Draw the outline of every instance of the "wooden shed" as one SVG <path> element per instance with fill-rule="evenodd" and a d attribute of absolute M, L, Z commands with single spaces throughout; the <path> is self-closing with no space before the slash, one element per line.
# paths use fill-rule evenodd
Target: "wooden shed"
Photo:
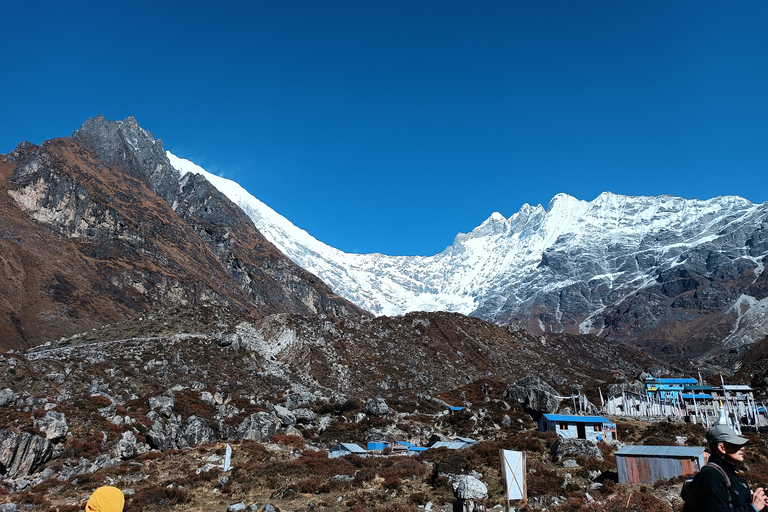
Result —
<path fill-rule="evenodd" d="M 669 446 L 626 446 L 615 452 L 619 483 L 631 483 L 652 484 L 659 480 L 691 475 L 699 471 L 707 462 L 709 454 L 701 447 Z"/>

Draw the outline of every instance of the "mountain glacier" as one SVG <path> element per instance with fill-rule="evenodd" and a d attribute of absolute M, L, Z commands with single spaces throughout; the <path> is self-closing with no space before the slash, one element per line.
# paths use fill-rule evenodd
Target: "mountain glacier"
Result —
<path fill-rule="evenodd" d="M 546 207 L 526 205 L 508 219 L 496 212 L 471 232 L 458 234 L 452 244 L 435 256 L 391 256 L 380 254 L 348 254 L 316 240 L 230 180 L 215 176 L 189 161 L 168 153 L 172 165 L 182 173 L 199 173 L 245 211 L 262 234 L 299 265 L 321 278 L 337 293 L 376 315 L 396 316 L 411 311 L 454 311 L 501 323 L 515 323 L 533 332 L 581 332 L 630 339 L 651 332 L 658 338 L 676 322 L 685 321 L 689 329 L 676 329 L 674 335 L 683 340 L 721 341 L 749 334 L 736 344 L 753 341 L 767 334 L 768 287 L 764 270 L 768 249 L 768 203 L 756 205 L 740 197 L 728 196 L 706 200 L 684 199 L 672 196 L 632 197 L 605 192 L 591 202 L 560 193 Z"/>

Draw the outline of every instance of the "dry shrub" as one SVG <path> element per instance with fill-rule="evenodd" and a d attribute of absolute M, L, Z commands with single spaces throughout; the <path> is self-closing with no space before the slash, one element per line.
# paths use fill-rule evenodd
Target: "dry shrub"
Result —
<path fill-rule="evenodd" d="M 377 508 L 372 512 L 419 512 L 419 507 L 411 503 L 394 503 L 383 506 Z"/>
<path fill-rule="evenodd" d="M 34 505 L 36 509 L 38 506 L 46 506 L 49 504 L 48 500 L 44 497 L 42 493 L 39 493 L 33 490 L 26 490 L 19 493 L 14 496 L 14 501 L 20 503 L 24 505 Z M 23 510 L 26 507 L 22 507 Z"/>
<path fill-rule="evenodd" d="M 152 450 L 142 454 L 135 457 L 135 460 L 142 462 L 160 459 L 165 455 L 160 451 L 156 451 Z"/>
<path fill-rule="evenodd" d="M 451 426 L 453 430 L 462 436 L 467 436 L 471 434 L 475 426 L 475 422 L 472 418 L 472 414 L 466 408 L 458 411 L 454 411 L 445 418 L 445 423 Z"/>
<path fill-rule="evenodd" d="M 429 501 L 427 497 L 424 493 L 420 492 L 413 492 L 409 497 L 409 501 L 417 505 L 425 505 Z"/>
<path fill-rule="evenodd" d="M 84 505 L 58 505 L 55 510 L 58 512 L 82 512 L 84 508 Z M 126 509 L 125 508 L 126 512 L 130 512 Z"/>
<path fill-rule="evenodd" d="M 426 473 L 427 469 L 426 465 L 411 458 L 398 458 L 396 459 L 390 459 L 385 462 L 381 471 L 380 476 L 386 479 L 390 477 L 407 478 L 414 477 L 412 476 L 420 477 Z"/>
<path fill-rule="evenodd" d="M 94 433 L 84 438 L 74 438 L 68 443 L 64 453 L 65 456 L 72 457 L 85 457 L 87 458 L 96 456 L 100 454 L 102 449 L 103 437 L 102 433 Z"/>
<path fill-rule="evenodd" d="M 184 418 L 195 416 L 208 419 L 215 416 L 216 410 L 214 406 L 201 402 L 199 393 L 191 390 L 185 390 L 174 394 L 174 413 L 179 414 Z"/>
<path fill-rule="evenodd" d="M 306 444 L 303 439 L 298 436 L 292 435 L 285 435 L 275 434 L 272 439 L 275 443 L 285 446 L 293 446 L 297 448 L 303 448 Z"/>
<path fill-rule="evenodd" d="M 356 481 L 363 483 L 372 481 L 377 475 L 376 469 L 367 467 L 357 470 L 354 477 Z"/>
<path fill-rule="evenodd" d="M 399 488 L 401 484 L 401 480 L 395 476 L 391 476 L 386 478 L 382 485 L 386 489 L 391 490 L 395 490 Z"/>
<path fill-rule="evenodd" d="M 467 469 L 468 463 L 464 454 L 457 450 L 450 450 L 445 447 L 435 449 L 431 449 L 421 453 L 415 459 L 422 462 L 432 462 L 435 466 L 434 474 L 443 473 L 450 473 L 461 474 Z"/>
<path fill-rule="evenodd" d="M 329 442 L 333 442 L 337 441 L 342 442 L 364 442 L 367 434 L 366 429 L 362 428 L 359 423 L 351 422 L 335 422 L 328 426 L 318 437 L 318 439 Z"/>
<path fill-rule="evenodd" d="M 156 486 L 137 490 L 130 500 L 127 509 L 139 511 L 140 510 L 151 510 L 163 506 L 170 506 L 188 503 L 190 500 L 188 490 L 177 487 Z"/>
<path fill-rule="evenodd" d="M 560 490 L 564 481 L 555 471 L 548 469 L 545 465 L 538 461 L 532 460 L 528 461 L 527 489 L 529 497 L 538 496 L 545 496 L 550 494 L 555 490 Z"/>
<path fill-rule="evenodd" d="M 111 405 L 111 401 L 103 395 L 94 395 L 92 396 L 83 396 L 73 401 L 73 404 L 76 409 L 89 415 L 92 414 L 97 413 L 98 409 Z"/>

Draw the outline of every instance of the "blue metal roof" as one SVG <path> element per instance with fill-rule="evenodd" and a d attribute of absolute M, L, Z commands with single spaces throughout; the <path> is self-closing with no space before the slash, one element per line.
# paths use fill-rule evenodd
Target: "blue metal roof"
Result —
<path fill-rule="evenodd" d="M 613 423 L 607 419 L 603 417 L 595 416 L 582 416 L 568 415 L 548 414 L 544 414 L 543 417 L 549 421 L 558 422 L 583 423 Z"/>
<path fill-rule="evenodd" d="M 696 394 L 682 394 L 682 398 L 687 399 L 712 399 L 713 397 L 709 394 L 698 393 Z"/>
<path fill-rule="evenodd" d="M 449 409 L 453 411 L 457 411 L 465 409 L 463 408 L 465 407 L 457 406 L 449 406 Z"/>
<path fill-rule="evenodd" d="M 625 446 L 614 453 L 618 456 L 632 456 L 636 455 L 645 456 L 672 457 L 698 457 L 705 451 L 704 447 L 668 446 Z"/>
<path fill-rule="evenodd" d="M 423 447 L 411 446 L 410 448 L 409 446 L 409 451 L 425 451 L 429 449 L 427 447 Z"/>

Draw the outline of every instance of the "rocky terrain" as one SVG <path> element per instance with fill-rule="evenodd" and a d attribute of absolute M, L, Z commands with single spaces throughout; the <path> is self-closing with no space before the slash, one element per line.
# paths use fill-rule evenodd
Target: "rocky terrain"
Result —
<path fill-rule="evenodd" d="M 0 512 L 82 510 L 89 494 L 100 485 L 114 485 L 126 491 L 129 510 L 299 510 L 450 511 L 457 500 L 476 498 L 501 507 L 500 448 L 527 451 L 528 510 L 608 512 L 615 510 L 669 511 L 679 509 L 679 482 L 665 482 L 652 488 L 615 485 L 614 444 L 564 443 L 535 429 L 542 412 L 595 410 L 600 396 L 640 389 L 642 375 L 692 375 L 695 370 L 714 380 L 721 371 L 766 393 L 768 342 L 757 321 L 749 342 L 727 347 L 694 363 L 650 338 L 648 350 L 593 334 L 529 329 L 449 312 L 422 312 L 376 317 L 333 292 L 322 280 L 292 262 L 256 228 L 244 211 L 200 174 L 178 172 L 156 138 L 131 118 L 113 123 L 101 117 L 87 121 L 73 136 L 35 145 L 24 143 L 0 159 L 0 401 Z M 617 419 L 619 442 L 700 444 L 703 431 L 695 425 L 666 422 L 653 424 Z M 329 458 L 329 451 L 339 443 L 376 441 L 405 442 L 423 447 L 460 437 L 476 441 L 460 451 L 434 447 L 411 457 L 388 449 L 371 455 Z M 706 294 L 714 304 L 721 288 L 709 285 L 709 296 L 683 278 L 667 281 L 669 296 L 693 306 Z M 756 302 L 764 279 L 757 256 L 731 273 Z M 751 446 L 750 482 L 761 483 L 768 459 L 758 431 Z M 223 468 L 226 445 L 233 448 L 232 469 Z M 751 247 L 763 247 L 758 232 Z"/>
<path fill-rule="evenodd" d="M 203 306 L 188 308 L 176 307 L 145 314 L 27 351 L 5 353 L 0 360 L 0 468 L 2 472 L 0 503 L 37 510 L 80 511 L 88 495 L 99 485 L 115 485 L 126 490 L 130 510 L 224 510 L 241 502 L 255 510 L 415 510 L 430 503 L 431 510 L 449 510 L 457 495 L 453 485 L 465 477 L 483 484 L 489 506 L 501 503 L 499 448 L 528 451 L 530 511 L 593 501 L 609 509 L 635 492 L 635 498 L 668 506 L 678 481 L 643 495 L 636 489 L 611 483 L 613 445 L 561 446 L 551 434 L 537 433 L 534 419 L 543 412 L 567 411 L 576 403 L 561 397 L 582 391 L 596 403 L 598 385 L 605 394 L 640 386 L 636 379 L 647 367 L 657 372 L 683 372 L 682 368 L 662 368 L 644 353 L 618 348 L 600 338 L 568 335 L 533 335 L 457 314 L 420 312 L 399 319 L 375 318 L 346 319 L 279 314 L 248 321 L 228 307 Z M 390 455 L 328 459 L 328 450 L 340 442 L 405 441 L 420 446 L 461 436 L 480 442 L 463 450 L 430 449 L 416 457 Z M 652 425 L 620 420 L 619 440 L 663 438 L 670 445 L 687 431 L 691 443 L 700 443 L 701 427 L 682 424 Z M 222 470 L 225 444 L 233 446 L 232 471 Z M 465 408 L 450 415 L 450 406 Z M 766 375 L 753 373 L 756 382 Z"/>

